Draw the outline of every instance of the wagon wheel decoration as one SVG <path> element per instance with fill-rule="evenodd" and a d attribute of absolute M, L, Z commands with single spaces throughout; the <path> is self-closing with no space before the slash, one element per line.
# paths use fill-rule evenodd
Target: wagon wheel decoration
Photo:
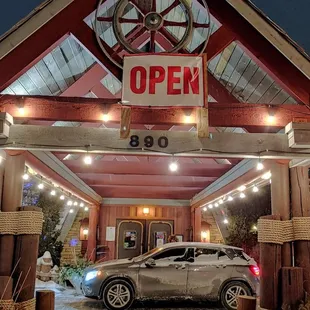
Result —
<path fill-rule="evenodd" d="M 206 48 L 210 33 L 210 23 L 201 23 L 195 22 L 191 8 L 187 0 L 175 0 L 166 8 L 158 13 L 157 0 L 120 0 L 117 2 L 112 16 L 99 16 L 100 9 L 105 0 L 100 0 L 96 13 L 95 24 L 96 35 L 98 43 L 106 56 L 118 67 L 122 69 L 122 57 L 118 54 L 125 51 L 128 53 L 133 54 L 143 53 L 144 52 L 132 45 L 133 41 L 146 33 L 149 33 L 150 45 L 150 53 L 155 53 L 155 43 L 157 35 L 163 36 L 172 47 L 161 52 L 164 53 L 175 53 L 180 52 L 189 54 L 190 52 L 186 50 L 186 46 L 192 39 L 194 30 L 200 28 L 207 28 L 208 32 L 207 36 L 200 46 L 199 50 L 195 49 L 195 53 L 201 54 Z M 100 38 L 100 26 L 111 23 L 115 37 L 117 41 L 116 48 L 111 47 Z M 185 17 L 185 21 L 173 21 L 167 19 L 169 13 L 178 6 L 183 11 L 181 15 Z M 129 3 L 137 10 L 137 18 L 126 18 L 126 8 Z M 174 36 L 166 27 L 179 27 L 183 29 L 183 33 L 180 39 Z M 134 29 L 125 35 L 122 26 L 126 24 L 134 25 Z M 210 16 L 206 0 L 201 0 L 204 6 L 209 22 Z"/>

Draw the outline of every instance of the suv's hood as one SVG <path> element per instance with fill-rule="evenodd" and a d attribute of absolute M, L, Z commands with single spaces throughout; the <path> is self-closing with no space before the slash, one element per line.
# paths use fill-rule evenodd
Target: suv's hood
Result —
<path fill-rule="evenodd" d="M 114 259 L 116 260 L 106 261 L 108 262 L 98 263 L 93 265 L 88 268 L 87 267 L 87 271 L 91 270 L 104 268 L 109 267 L 113 267 L 121 265 L 130 265 L 134 262 L 132 260 L 126 259 Z"/>

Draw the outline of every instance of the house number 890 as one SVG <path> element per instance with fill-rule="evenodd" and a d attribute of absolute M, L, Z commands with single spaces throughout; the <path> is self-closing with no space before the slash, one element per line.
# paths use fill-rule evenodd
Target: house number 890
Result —
<path fill-rule="evenodd" d="M 139 147 L 140 143 L 140 139 L 139 136 L 135 135 L 132 135 L 130 138 L 130 143 L 129 143 L 131 147 Z M 160 148 L 167 148 L 169 141 L 168 143 L 168 138 L 164 136 L 160 136 L 162 137 L 159 137 L 157 143 Z M 149 148 L 153 147 L 154 145 L 154 138 L 151 136 L 146 136 L 144 139 L 144 147 Z"/>

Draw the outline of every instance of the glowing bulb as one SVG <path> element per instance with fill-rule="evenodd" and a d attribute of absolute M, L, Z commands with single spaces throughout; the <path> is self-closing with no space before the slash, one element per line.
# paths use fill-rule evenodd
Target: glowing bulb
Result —
<path fill-rule="evenodd" d="M 87 165 L 91 165 L 92 163 L 92 157 L 88 155 L 84 157 L 84 163 Z"/>
<path fill-rule="evenodd" d="M 257 170 L 263 170 L 264 168 L 264 167 L 263 163 L 259 161 L 257 165 Z"/>
<path fill-rule="evenodd" d="M 148 208 L 143 208 L 143 214 L 148 215 L 150 213 L 150 209 Z"/>
<path fill-rule="evenodd" d="M 231 196 L 229 196 L 228 199 L 228 201 L 233 201 L 233 197 Z"/>
<path fill-rule="evenodd" d="M 207 231 L 203 231 L 202 233 L 201 231 L 201 235 L 202 239 L 207 239 L 208 235 L 208 232 Z"/>
<path fill-rule="evenodd" d="M 23 176 L 24 181 L 25 180 L 28 180 L 29 178 L 29 176 L 26 172 Z"/>
<path fill-rule="evenodd" d="M 217 203 L 216 202 L 214 206 L 217 207 L 220 205 Z"/>
<path fill-rule="evenodd" d="M 102 119 L 104 122 L 108 122 L 109 120 L 109 115 L 107 114 L 103 114 Z"/>
<path fill-rule="evenodd" d="M 68 206 L 72 206 L 73 204 L 73 203 L 70 199 L 67 203 Z"/>
<path fill-rule="evenodd" d="M 56 194 L 56 191 L 54 190 L 52 190 L 50 194 L 53 196 L 57 195 Z"/>
<path fill-rule="evenodd" d="M 64 194 L 63 196 L 62 194 L 60 197 L 60 200 L 64 200 L 65 198 Z"/>
<path fill-rule="evenodd" d="M 87 212 L 89 209 L 90 208 L 86 207 L 83 209 Z"/>
<path fill-rule="evenodd" d="M 269 171 L 263 175 L 262 178 L 262 179 L 267 180 L 271 178 L 271 172 Z"/>
<path fill-rule="evenodd" d="M 275 120 L 275 116 L 271 115 L 269 115 L 267 119 L 267 122 L 270 124 L 274 124 Z"/>
<path fill-rule="evenodd" d="M 244 193 L 242 193 L 244 192 L 240 193 L 240 198 L 242 198 L 242 199 L 246 197 Z"/>
<path fill-rule="evenodd" d="M 192 120 L 191 116 L 184 116 L 184 123 L 187 123 L 188 124 L 192 122 Z"/>
<path fill-rule="evenodd" d="M 228 222 L 229 224 L 228 219 L 225 218 L 223 222 L 224 224 L 228 224 Z"/>
<path fill-rule="evenodd" d="M 223 204 L 224 203 L 223 199 L 220 199 L 219 202 L 219 204 Z"/>
<path fill-rule="evenodd" d="M 178 164 L 175 162 L 171 162 L 173 163 L 170 163 L 169 167 L 170 171 L 175 172 L 178 170 Z"/>
<path fill-rule="evenodd" d="M 72 208 L 68 211 L 71 213 L 75 212 L 74 211 Z"/>
<path fill-rule="evenodd" d="M 22 107 L 18 108 L 18 110 L 19 114 L 23 116 L 25 113 L 25 109 Z"/>
<path fill-rule="evenodd" d="M 253 225 L 253 230 L 257 230 L 257 226 L 255 225 Z"/>
<path fill-rule="evenodd" d="M 40 190 L 44 189 L 44 184 L 42 183 L 41 182 L 38 186 L 38 187 Z"/>
<path fill-rule="evenodd" d="M 259 190 L 260 189 L 256 186 L 253 187 L 253 192 L 258 192 Z"/>
<path fill-rule="evenodd" d="M 212 209 L 213 207 L 212 203 L 211 205 L 210 203 L 208 206 L 209 209 Z"/>
<path fill-rule="evenodd" d="M 88 229 L 84 229 L 83 232 L 84 235 L 88 235 L 89 231 Z"/>
<path fill-rule="evenodd" d="M 78 202 L 74 202 L 74 204 L 72 205 L 77 206 L 78 204 Z"/>
<path fill-rule="evenodd" d="M 203 210 L 204 212 L 207 211 L 207 207 L 204 207 Z"/>
<path fill-rule="evenodd" d="M 246 188 L 246 186 L 244 185 L 241 186 L 237 189 L 241 192 L 245 190 Z"/>
<path fill-rule="evenodd" d="M 80 207 L 84 207 L 84 203 L 82 201 L 80 204 Z"/>

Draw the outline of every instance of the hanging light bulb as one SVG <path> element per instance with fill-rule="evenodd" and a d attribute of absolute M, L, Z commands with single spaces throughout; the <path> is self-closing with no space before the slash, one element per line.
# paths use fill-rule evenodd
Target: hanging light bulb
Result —
<path fill-rule="evenodd" d="M 214 206 L 217 207 L 220 205 L 217 203 L 216 202 Z"/>
<path fill-rule="evenodd" d="M 25 108 L 23 107 L 19 107 L 18 109 L 19 115 L 24 116 L 25 114 Z"/>
<path fill-rule="evenodd" d="M 259 188 L 256 186 L 253 187 L 253 192 L 255 192 L 255 193 L 259 191 Z"/>
<path fill-rule="evenodd" d="M 39 185 L 38 183 L 38 187 L 40 190 L 44 189 L 44 185 L 45 184 L 41 183 Z"/>
<path fill-rule="evenodd" d="M 233 201 L 233 197 L 231 196 L 229 196 L 228 199 L 228 201 Z"/>
<path fill-rule="evenodd" d="M 271 172 L 269 171 L 265 173 L 262 177 L 262 179 L 267 180 L 271 178 Z"/>
<path fill-rule="evenodd" d="M 62 194 L 60 197 L 60 200 L 64 200 L 65 198 L 64 194 L 63 196 Z"/>
<path fill-rule="evenodd" d="M 255 225 L 253 225 L 252 229 L 256 231 L 257 231 L 257 226 Z"/>
<path fill-rule="evenodd" d="M 92 157 L 88 155 L 87 154 L 84 158 L 84 163 L 87 165 L 91 165 L 92 163 Z"/>
<path fill-rule="evenodd" d="M 72 206 L 73 204 L 73 203 L 70 199 L 67 203 L 68 206 Z"/>
<path fill-rule="evenodd" d="M 71 213 L 75 212 L 74 211 L 72 208 L 68 211 Z"/>
<path fill-rule="evenodd" d="M 242 198 L 242 199 L 246 197 L 246 196 L 243 192 L 241 193 L 240 194 L 240 198 Z"/>
<path fill-rule="evenodd" d="M 264 167 L 263 163 L 259 160 L 257 164 L 257 170 L 259 171 L 264 169 Z"/>
<path fill-rule="evenodd" d="M 227 218 L 225 218 L 223 222 L 224 224 L 228 224 L 229 222 Z"/>
<path fill-rule="evenodd" d="M 170 171 L 175 172 L 178 170 L 178 166 L 177 162 L 171 162 L 169 166 Z"/>
<path fill-rule="evenodd" d="M 103 122 L 108 122 L 109 120 L 110 119 L 108 114 L 103 114 L 102 117 Z"/>
<path fill-rule="evenodd" d="M 209 209 L 212 209 L 213 207 L 212 203 L 211 205 L 210 203 L 208 206 Z"/>
<path fill-rule="evenodd" d="M 84 207 L 84 203 L 82 201 L 80 204 L 80 207 Z"/>
<path fill-rule="evenodd" d="M 220 199 L 219 202 L 219 204 L 223 204 L 224 203 L 223 199 Z"/>
<path fill-rule="evenodd" d="M 79 205 L 77 204 L 79 203 L 75 201 L 73 204 L 75 206 Z"/>
<path fill-rule="evenodd" d="M 29 174 L 27 173 L 26 172 L 23 176 L 23 180 L 28 180 L 29 178 Z"/>
<path fill-rule="evenodd" d="M 89 207 L 88 209 L 87 205 L 84 209 L 86 212 L 89 211 Z"/>
<path fill-rule="evenodd" d="M 204 212 L 207 211 L 207 207 L 204 207 L 203 210 Z"/>
<path fill-rule="evenodd" d="M 57 195 L 56 194 L 56 191 L 54 190 L 52 190 L 50 194 L 53 196 Z"/>
<path fill-rule="evenodd" d="M 237 189 L 241 192 L 244 192 L 242 191 L 246 190 L 246 186 L 244 185 L 241 186 Z"/>

